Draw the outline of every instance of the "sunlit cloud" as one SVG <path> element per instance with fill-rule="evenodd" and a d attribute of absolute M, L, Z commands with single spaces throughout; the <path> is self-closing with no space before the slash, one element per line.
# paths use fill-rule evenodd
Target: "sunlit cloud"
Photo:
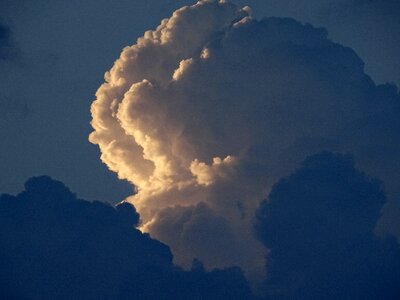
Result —
<path fill-rule="evenodd" d="M 110 71 L 105 74 L 105 82 L 98 90 L 91 109 L 93 131 L 88 139 L 101 148 L 101 160 L 121 178 L 135 185 L 137 193 L 126 200 L 134 203 L 141 216 L 142 229 L 171 246 L 175 262 L 188 267 L 194 257 L 202 260 L 207 268 L 239 265 L 250 275 L 263 273 L 266 249 L 253 234 L 253 216 L 258 205 L 279 178 L 292 172 L 306 156 L 325 149 L 341 152 L 352 152 L 361 169 L 385 181 L 392 203 L 400 196 L 398 180 L 399 176 L 400 125 L 398 117 L 400 103 L 397 89 L 392 86 L 376 86 L 363 70 L 363 63 L 352 50 L 330 41 L 325 30 L 301 24 L 291 19 L 268 18 L 260 21 L 254 20 L 248 7 L 240 8 L 226 1 L 199 1 L 196 5 L 180 8 L 168 19 L 163 20 L 156 30 L 147 32 L 132 46 L 126 47 Z"/>

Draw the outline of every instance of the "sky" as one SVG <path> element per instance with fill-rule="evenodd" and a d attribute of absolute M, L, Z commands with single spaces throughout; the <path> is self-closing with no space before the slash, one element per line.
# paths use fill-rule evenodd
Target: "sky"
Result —
<path fill-rule="evenodd" d="M 134 44 L 137 38 L 149 29 L 155 29 L 161 19 L 168 17 L 178 7 L 193 3 L 193 1 L 91 1 L 53 1 L 1 0 L 0 4 L 2 25 L 9 27 L 12 52 L 7 60 L 1 61 L 1 137 L 3 144 L 0 157 L 2 165 L 0 191 L 15 193 L 20 190 L 25 179 L 33 175 L 48 174 L 63 181 L 82 197 L 116 203 L 132 193 L 131 186 L 119 180 L 101 164 L 98 158 L 98 149 L 86 140 L 91 130 L 89 107 L 106 70 L 110 68 L 123 47 Z M 400 84 L 400 63 L 397 55 L 400 51 L 400 27 L 397 15 L 399 8 L 398 1 L 302 1 L 237 1 L 239 6 L 250 5 L 256 18 L 271 16 L 292 17 L 302 22 L 309 22 L 317 27 L 325 26 L 331 39 L 354 49 L 364 62 L 368 73 L 377 83 L 392 82 Z"/>
<path fill-rule="evenodd" d="M 400 148 L 399 97 L 400 71 L 400 6 L 397 1 L 384 0 L 264 1 L 168 1 L 56 1 L 0 0 L 0 137 L 3 143 L 0 152 L 0 211 L 3 265 L 1 294 L 11 299 L 101 299 L 198 299 L 311 299 L 396 299 L 400 265 L 399 239 L 400 235 Z"/>

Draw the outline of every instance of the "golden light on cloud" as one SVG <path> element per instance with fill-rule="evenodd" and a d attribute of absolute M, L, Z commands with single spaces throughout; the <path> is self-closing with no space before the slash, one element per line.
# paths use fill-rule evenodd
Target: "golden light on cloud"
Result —
<path fill-rule="evenodd" d="M 137 193 L 126 199 L 135 205 L 142 218 L 142 229 L 171 246 L 175 261 L 184 266 L 189 266 L 194 258 L 202 260 L 207 268 L 238 265 L 248 273 L 263 272 L 266 250 L 254 236 L 252 222 L 256 208 L 277 180 L 293 171 L 306 156 L 325 149 L 359 154 L 361 165 L 372 175 L 382 178 L 389 175 L 380 174 L 371 161 L 380 160 L 392 174 L 396 172 L 388 159 L 369 156 L 365 139 L 355 128 L 351 134 L 352 140 L 348 138 L 352 123 L 370 115 L 362 97 L 354 96 L 363 94 L 363 86 L 368 83 L 358 58 L 343 47 L 336 46 L 326 38 L 326 31 L 299 24 L 293 20 L 271 18 L 260 21 L 253 20 L 249 7 L 240 8 L 227 1 L 200 1 L 195 5 L 184 7 L 174 12 L 171 18 L 163 20 L 156 30 L 147 32 L 132 46 L 126 47 L 105 77 L 106 82 L 99 88 L 91 108 L 93 131 L 89 138 L 92 143 L 99 145 L 103 162 L 122 179 L 126 179 L 136 186 Z M 342 77 L 344 70 L 337 70 L 323 60 L 314 60 L 313 49 L 328 49 L 323 55 L 334 55 L 354 68 L 352 76 Z M 207 245 L 215 244 L 219 247 L 204 247 L 202 241 Z M 230 253 L 222 258 L 221 253 Z M 332 81 L 335 76 L 341 80 Z"/>

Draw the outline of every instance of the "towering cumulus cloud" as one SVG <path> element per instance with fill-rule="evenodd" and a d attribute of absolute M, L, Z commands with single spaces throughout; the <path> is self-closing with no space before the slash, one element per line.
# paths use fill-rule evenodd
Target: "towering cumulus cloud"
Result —
<path fill-rule="evenodd" d="M 291 19 L 268 18 L 258 21 L 251 18 L 249 7 L 240 8 L 226 1 L 200 1 L 194 5 L 176 10 L 171 18 L 163 20 L 155 31 L 148 31 L 132 46 L 126 47 L 112 68 L 105 76 L 106 81 L 98 90 L 91 109 L 93 130 L 89 141 L 100 146 L 102 161 L 122 179 L 130 180 L 138 192 L 126 200 L 134 203 L 141 217 L 141 228 L 171 247 L 176 263 L 185 266 L 190 265 L 193 258 L 202 260 L 207 268 L 237 265 L 243 268 L 249 276 L 258 274 L 263 269 L 266 250 L 253 234 L 252 226 L 254 213 L 261 199 L 265 198 L 271 187 L 279 178 L 292 172 L 305 157 L 324 149 L 339 152 L 352 152 L 358 168 L 384 181 L 390 202 L 394 204 L 400 193 L 400 160 L 398 156 L 400 149 L 400 102 L 397 87 L 389 85 L 376 86 L 363 70 L 363 63 L 352 50 L 329 41 L 325 30 L 301 24 Z"/>

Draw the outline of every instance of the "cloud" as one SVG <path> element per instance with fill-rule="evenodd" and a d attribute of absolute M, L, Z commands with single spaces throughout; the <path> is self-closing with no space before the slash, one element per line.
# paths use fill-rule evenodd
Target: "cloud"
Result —
<path fill-rule="evenodd" d="M 9 119 L 20 119 L 26 117 L 31 111 L 27 101 L 10 93 L 9 89 L 0 88 L 0 113 L 3 121 Z M 2 63 L 10 61 L 13 61 L 19 50 L 16 48 L 12 38 L 11 29 L 7 25 L 3 24 L 0 19 L 0 68 L 3 72 L 5 69 Z"/>
<path fill-rule="evenodd" d="M 166 243 L 173 246 L 173 250 L 177 257 L 176 263 L 183 265 L 190 265 L 194 254 L 195 257 L 204 257 L 206 254 L 206 260 L 213 265 L 226 265 L 231 258 L 232 254 L 228 252 L 219 252 L 220 249 L 229 249 L 229 246 L 240 241 L 235 241 L 235 235 L 227 220 L 221 216 L 216 215 L 207 204 L 201 202 L 195 206 L 183 207 L 173 207 L 162 210 L 158 216 L 157 226 L 152 227 L 152 235 L 164 237 Z M 235 260 L 239 261 L 238 256 Z M 185 254 L 190 252 L 190 255 Z"/>
<path fill-rule="evenodd" d="M 5 25 L 0 23 L 0 60 L 3 60 L 7 58 L 9 54 L 8 53 L 10 50 L 10 29 L 6 26 Z"/>
<path fill-rule="evenodd" d="M 377 83 L 394 82 L 399 86 L 400 80 L 400 62 L 397 57 L 400 50 L 400 21 L 398 17 L 400 6 L 399 1 L 393 0 L 300 0 L 294 1 L 290 0 L 272 1 L 268 0 L 264 1 L 252 0 L 242 1 L 238 0 L 239 3 L 245 3 L 253 8 L 255 16 L 260 17 L 268 16 L 283 17 L 291 17 L 302 22 L 308 22 L 316 26 L 322 26 L 328 29 L 330 38 L 335 41 L 348 46 L 355 50 L 364 61 L 367 72 Z"/>
<path fill-rule="evenodd" d="M 379 239 L 374 235 L 373 231 L 380 214 L 380 210 L 386 201 L 381 182 L 370 178 L 354 168 L 354 162 L 350 157 L 324 152 L 307 158 L 299 169 L 289 176 L 282 179 L 274 186 L 267 200 L 262 202 L 257 212 L 256 229 L 259 237 L 270 250 L 267 266 L 268 278 L 263 289 L 274 299 L 397 299 L 400 294 L 398 283 L 400 276 L 400 248 L 394 239 Z"/>
<path fill-rule="evenodd" d="M 133 206 L 125 202 L 114 207 L 102 202 L 89 202 L 79 199 L 61 183 L 46 176 L 32 178 L 25 183 L 25 190 L 17 196 L 4 195 L 0 196 L 0 235 L 1 239 L 0 252 L 0 294 L 2 299 L 234 299 L 252 299 L 251 293 L 240 270 L 236 268 L 217 270 L 207 273 L 200 262 L 196 261 L 191 271 L 186 272 L 173 265 L 171 252 L 167 246 L 142 233 L 134 227 L 138 224 L 139 216 Z"/>
<path fill-rule="evenodd" d="M 13 38 L 13 33 L 9 26 L 6 24 L 2 22 L 1 17 L 0 18 L 0 63 L 9 60 L 14 60 L 20 53 L 20 52 Z"/>
<path fill-rule="evenodd" d="M 175 11 L 171 18 L 163 20 L 156 30 L 147 32 L 132 46 L 126 47 L 112 68 L 105 76 L 106 81 L 99 89 L 91 108 L 93 131 L 89 138 L 92 143 L 99 145 L 103 162 L 122 179 L 126 179 L 136 186 L 137 193 L 127 200 L 136 205 L 143 221 L 141 229 L 171 246 L 176 261 L 185 266 L 194 258 L 202 259 L 206 268 L 237 265 L 243 268 L 249 277 L 262 274 L 266 250 L 252 233 L 252 219 L 260 200 L 266 197 L 272 186 L 278 179 L 292 172 L 304 158 L 322 150 L 353 153 L 358 167 L 385 182 L 390 202 L 395 204 L 400 197 L 399 171 L 400 131 L 400 98 L 395 85 L 376 85 L 364 71 L 362 61 L 353 50 L 330 41 L 325 30 L 290 19 L 268 18 L 258 21 L 252 18 L 250 7 L 240 8 L 226 1 L 201 1 L 196 4 Z M 219 245 L 215 247 L 192 247 L 193 243 L 200 245 L 201 240 L 205 245 Z M 392 227 L 385 230 L 393 233 L 400 228 Z M 227 253 L 223 260 L 220 253 Z"/>
<path fill-rule="evenodd" d="M 398 86 L 400 83 L 400 63 L 397 58 L 397 54 L 400 50 L 400 21 L 398 17 L 398 13 L 400 9 L 400 3 L 395 0 L 356 0 L 346 1 L 342 0 L 340 1 L 332 1 L 322 10 L 318 21 L 329 28 L 333 38 L 347 43 L 356 49 L 359 54 L 366 62 L 366 68 L 371 74 L 373 78 L 379 82 L 395 82 Z"/>

